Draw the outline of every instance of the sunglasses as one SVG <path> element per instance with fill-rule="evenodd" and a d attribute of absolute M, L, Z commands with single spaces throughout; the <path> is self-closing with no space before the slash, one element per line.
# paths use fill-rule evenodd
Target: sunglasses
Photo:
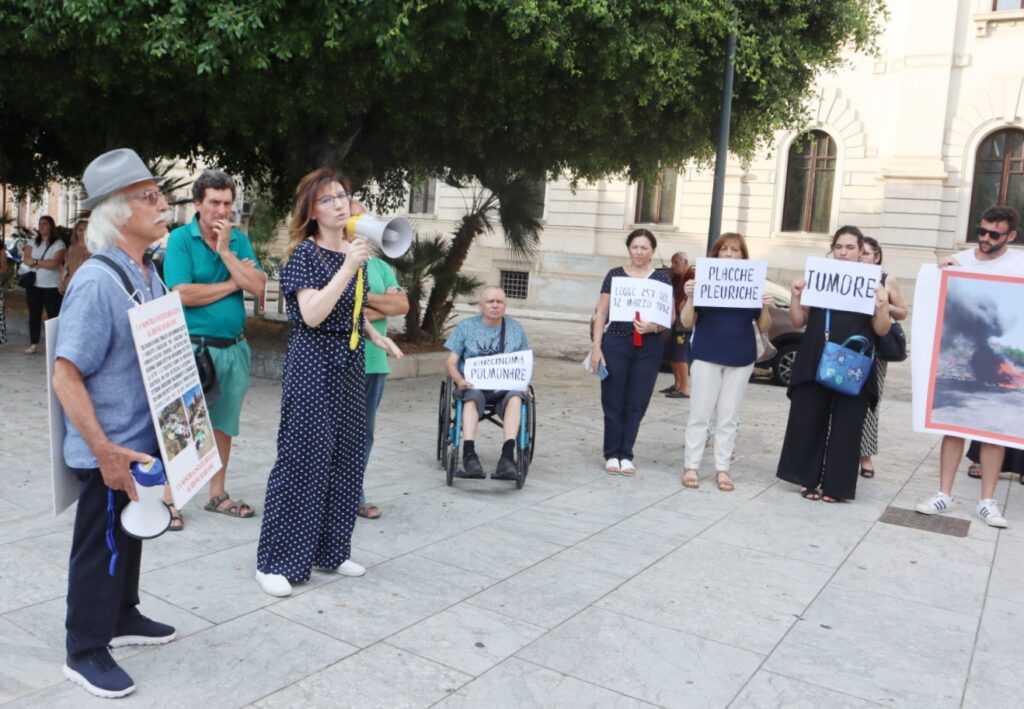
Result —
<path fill-rule="evenodd" d="M 1006 236 L 1010 232 L 1001 232 L 994 230 L 986 229 L 978 225 L 975 229 L 975 234 L 979 239 L 984 236 L 988 236 L 992 240 L 996 241 L 1001 239 Z"/>

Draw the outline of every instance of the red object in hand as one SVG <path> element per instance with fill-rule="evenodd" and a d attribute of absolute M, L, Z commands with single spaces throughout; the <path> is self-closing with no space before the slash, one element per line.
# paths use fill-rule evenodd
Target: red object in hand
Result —
<path fill-rule="evenodd" d="M 634 347 L 642 347 L 643 342 L 641 333 L 634 328 L 633 339 L 633 343 Z M 635 321 L 640 323 L 640 312 L 636 310 L 635 315 Z"/>

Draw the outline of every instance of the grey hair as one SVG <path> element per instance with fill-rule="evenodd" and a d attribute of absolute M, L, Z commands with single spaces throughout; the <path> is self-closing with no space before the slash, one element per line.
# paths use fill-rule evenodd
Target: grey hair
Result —
<path fill-rule="evenodd" d="M 87 247 L 91 253 L 96 253 L 125 242 L 121 232 L 121 228 L 131 216 L 131 207 L 122 195 L 116 194 L 104 200 L 92 210 L 87 227 L 85 239 Z"/>
<path fill-rule="evenodd" d="M 687 253 L 683 251 L 679 251 L 674 253 L 672 257 L 673 259 L 679 257 L 680 259 L 688 262 L 689 261 Z"/>
<path fill-rule="evenodd" d="M 507 293 L 506 295 L 505 290 L 498 285 L 484 285 L 480 290 L 478 294 L 478 302 L 481 302 L 485 300 L 485 295 L 487 291 L 493 289 L 499 291 L 503 296 L 507 298 Z"/>

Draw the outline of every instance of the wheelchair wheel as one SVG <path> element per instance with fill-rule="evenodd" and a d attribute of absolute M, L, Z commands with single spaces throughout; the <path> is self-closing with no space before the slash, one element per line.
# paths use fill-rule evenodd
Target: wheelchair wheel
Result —
<path fill-rule="evenodd" d="M 536 396 L 532 395 L 527 403 L 527 427 L 529 434 L 529 440 L 526 451 L 527 464 L 532 463 L 533 458 L 536 445 Z M 531 393 L 533 393 L 532 386 Z"/>
<path fill-rule="evenodd" d="M 451 381 L 449 377 L 442 381 L 440 389 L 437 431 L 436 456 L 441 467 L 445 468 L 447 463 L 443 456 L 448 440 L 451 411 Z"/>
<path fill-rule="evenodd" d="M 457 467 L 458 459 L 458 449 L 450 444 L 445 444 L 445 458 L 444 465 L 446 473 L 446 482 L 447 486 L 452 486 L 455 472 Z"/>
<path fill-rule="evenodd" d="M 517 447 L 516 464 L 516 488 L 520 490 L 524 486 L 528 471 L 529 463 L 525 452 Z"/>

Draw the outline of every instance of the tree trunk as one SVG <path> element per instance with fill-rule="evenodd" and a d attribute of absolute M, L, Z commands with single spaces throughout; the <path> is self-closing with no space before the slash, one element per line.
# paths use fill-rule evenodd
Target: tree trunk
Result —
<path fill-rule="evenodd" d="M 422 296 L 422 292 L 421 279 L 416 279 L 415 285 L 410 288 L 407 294 L 410 306 L 405 316 L 405 337 L 408 342 L 422 342 L 425 338 L 425 334 L 420 328 L 420 319 L 421 311 L 420 304 Z"/>
<path fill-rule="evenodd" d="M 443 327 L 452 308 L 451 293 L 455 275 L 461 271 L 473 242 L 484 230 L 484 222 L 478 214 L 473 213 L 464 216 L 455 234 L 442 270 L 444 277 L 435 279 L 423 316 L 420 327 L 422 331 L 432 337 L 442 333 Z"/>

